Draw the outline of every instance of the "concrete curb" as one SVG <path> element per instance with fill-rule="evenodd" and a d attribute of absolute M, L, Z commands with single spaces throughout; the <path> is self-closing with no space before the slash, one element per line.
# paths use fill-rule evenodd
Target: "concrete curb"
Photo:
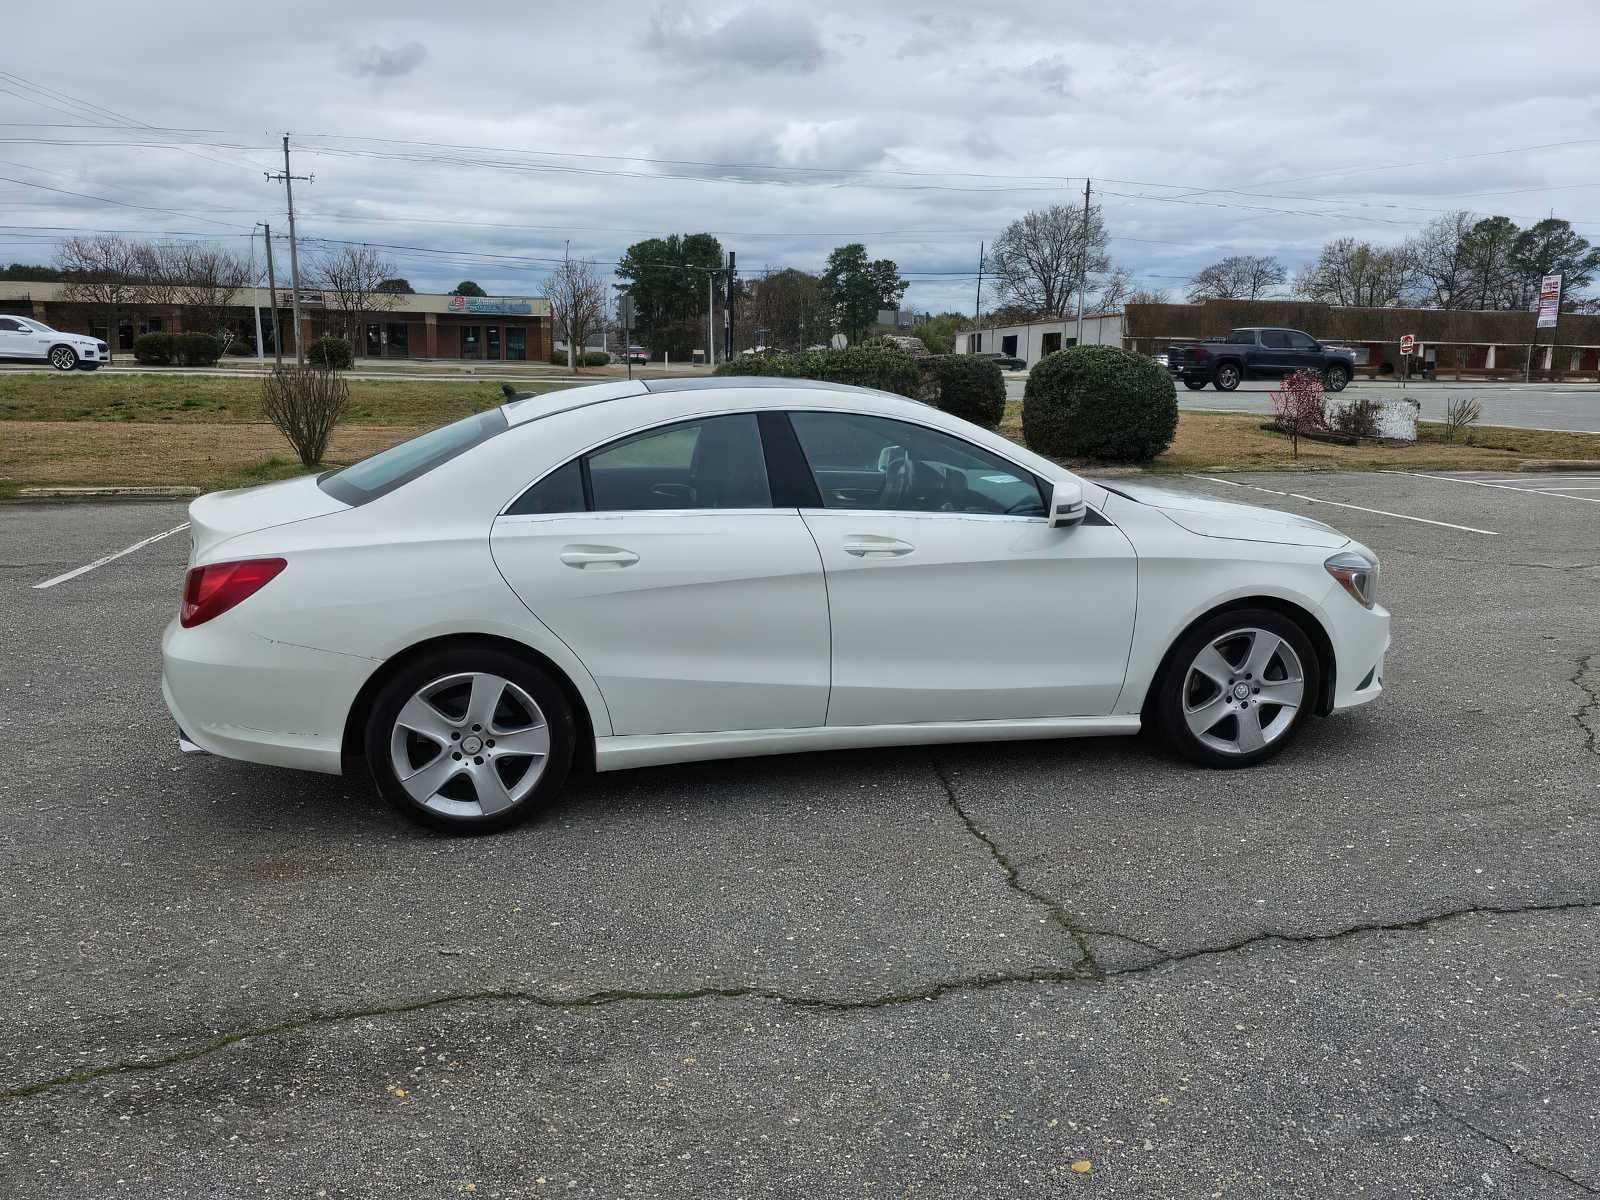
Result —
<path fill-rule="evenodd" d="M 99 500 L 118 499 L 137 500 L 160 499 L 187 499 L 201 495 L 201 489 L 196 487 L 164 486 L 66 486 L 56 487 L 43 486 L 19 488 L 18 498 L 22 500 Z"/>

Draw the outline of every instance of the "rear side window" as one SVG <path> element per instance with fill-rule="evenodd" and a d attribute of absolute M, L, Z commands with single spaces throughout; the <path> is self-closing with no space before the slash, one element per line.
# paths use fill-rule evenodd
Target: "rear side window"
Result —
<path fill-rule="evenodd" d="M 1251 330 L 1235 330 L 1230 333 L 1227 339 L 1228 344 L 1238 344 L 1253 345 L 1256 341 L 1256 333 Z"/>
<path fill-rule="evenodd" d="M 503 411 L 495 408 L 430 431 L 349 466 L 320 477 L 318 483 L 325 492 L 344 503 L 354 506 L 369 502 L 414 480 L 508 428 Z"/>

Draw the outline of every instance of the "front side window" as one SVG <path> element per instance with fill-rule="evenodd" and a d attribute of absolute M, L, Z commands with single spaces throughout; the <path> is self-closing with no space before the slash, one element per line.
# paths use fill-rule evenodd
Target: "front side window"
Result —
<path fill-rule="evenodd" d="M 1314 351 L 1320 349 L 1319 343 L 1307 334 L 1290 330 L 1287 334 L 1291 348 L 1304 351 Z"/>
<path fill-rule="evenodd" d="M 25 328 L 20 322 L 4 317 L 0 317 L 0 332 L 24 332 Z"/>
<path fill-rule="evenodd" d="M 1007 515 L 1038 517 L 1045 513 L 1036 477 L 995 454 L 953 436 L 926 427 L 880 417 L 835 412 L 795 412 L 789 415 L 800 446 L 814 477 L 825 508 Z"/>
<path fill-rule="evenodd" d="M 737 414 L 680 423 L 628 436 L 557 469 L 525 492 L 507 510 L 508 515 L 696 509 L 771 508 L 772 498 L 757 418 L 752 414 Z"/>
<path fill-rule="evenodd" d="M 1260 344 L 1266 348 L 1289 348 L 1289 339 L 1287 333 L 1281 330 L 1262 330 L 1260 336 Z"/>

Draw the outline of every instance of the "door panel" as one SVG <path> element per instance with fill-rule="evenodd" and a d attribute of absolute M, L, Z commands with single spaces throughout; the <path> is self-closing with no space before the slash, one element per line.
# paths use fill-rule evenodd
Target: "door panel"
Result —
<path fill-rule="evenodd" d="M 1101 715 L 1111 712 L 1122 686 L 1135 614 L 1136 559 L 1125 536 L 1111 524 L 1050 529 L 1044 519 L 945 513 L 809 510 L 803 515 L 822 553 L 831 615 L 833 679 L 826 723 L 840 725 Z"/>
<path fill-rule="evenodd" d="M 34 344 L 36 336 L 19 322 L 6 318 L 0 318 L 0 356 L 13 357 L 37 357 L 39 353 Z"/>
<path fill-rule="evenodd" d="M 500 571 L 530 610 L 577 654 L 602 690 L 615 734 L 641 734 L 814 727 L 824 723 L 829 685 L 829 636 L 827 599 L 818 551 L 802 519 L 794 509 L 600 512 L 545 516 L 501 516 L 494 525 L 491 548 Z"/>

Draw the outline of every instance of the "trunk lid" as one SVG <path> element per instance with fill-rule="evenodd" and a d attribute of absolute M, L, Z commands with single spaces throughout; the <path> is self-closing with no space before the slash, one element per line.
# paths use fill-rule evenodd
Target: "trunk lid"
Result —
<path fill-rule="evenodd" d="M 191 564 L 199 562 L 222 543 L 236 536 L 346 510 L 348 506 L 323 492 L 312 475 L 280 482 L 206 494 L 193 501 L 189 508 L 191 540 Z"/>

